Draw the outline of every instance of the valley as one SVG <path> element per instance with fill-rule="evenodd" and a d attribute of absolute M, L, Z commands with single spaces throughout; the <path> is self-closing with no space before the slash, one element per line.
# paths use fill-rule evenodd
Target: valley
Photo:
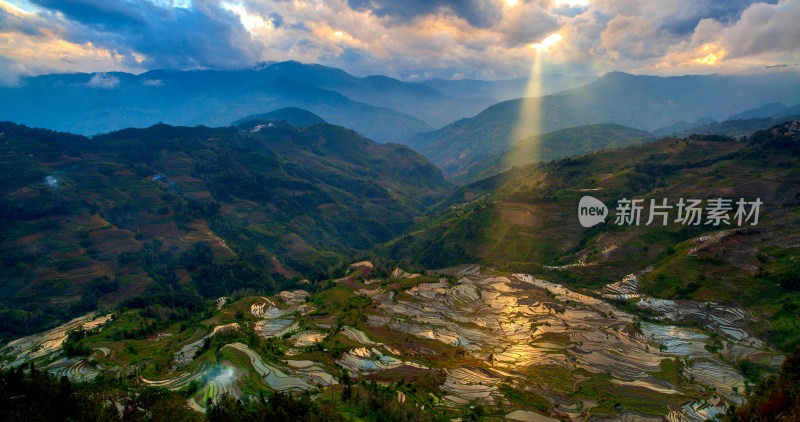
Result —
<path fill-rule="evenodd" d="M 249 115 L 242 108 L 233 124 L 224 127 L 154 125 L 143 129 L 129 128 L 90 137 L 0 122 L 1 164 L 0 371 L 0 396 L 17 416 L 56 395 L 71 404 L 62 408 L 76 420 L 203 420 L 246 420 L 254 414 L 288 420 L 686 421 L 727 420 L 776 401 L 793 385 L 800 334 L 800 290 L 797 283 L 800 236 L 800 122 L 777 115 L 793 108 L 766 105 L 736 114 L 739 119 L 682 128 L 677 115 L 637 126 L 572 120 L 559 130 L 527 137 L 507 145 L 470 137 L 462 128 L 477 123 L 475 134 L 504 121 L 487 110 L 470 121 L 455 122 L 460 135 L 419 146 L 427 157 L 400 143 L 371 141 L 314 108 L 285 107 Z M 621 223 L 626 201 L 663 202 L 675 214 L 676 202 L 694 198 L 704 204 L 723 199 L 763 205 L 737 225 L 732 207 L 725 218 L 691 225 L 672 214 L 663 220 L 646 205 L 638 223 Z M 580 223 L 578 203 L 591 195 L 605 219 L 591 228 Z M 563 97 L 597 96 L 611 88 L 597 82 Z M 611 74 L 611 80 L 651 84 L 653 79 Z M 366 78 L 362 83 L 401 88 L 391 81 Z M 662 124 L 675 135 L 657 136 L 647 131 Z M 17 394 L 18 389 L 50 391 L 49 395 Z M 641 109 L 636 121 L 663 109 Z M 475 148 L 465 155 L 459 148 L 474 140 Z M 310 68 L 292 64 L 299 77 Z M 354 98 L 366 94 L 346 84 Z M 356 115 L 379 124 L 369 112 Z"/>
<path fill-rule="evenodd" d="M 695 1 L 691 0 L 415 0 L 0 0 L 0 422 L 800 422 L 800 43 L 800 0 Z"/>

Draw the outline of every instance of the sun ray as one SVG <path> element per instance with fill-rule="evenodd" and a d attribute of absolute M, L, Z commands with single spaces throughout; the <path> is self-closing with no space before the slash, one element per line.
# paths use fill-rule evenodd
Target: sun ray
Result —
<path fill-rule="evenodd" d="M 542 132 L 542 116 L 541 103 L 543 92 L 543 80 L 542 71 L 543 53 L 552 48 L 562 40 L 562 36 L 555 32 L 537 43 L 528 46 L 535 51 L 528 79 L 529 80 L 522 98 L 516 124 L 511 133 L 510 146 L 514 145 L 517 149 L 513 155 L 509 155 L 508 159 L 513 161 L 505 163 L 508 167 L 520 164 L 538 161 L 540 155 L 540 145 L 536 142 L 530 142 L 520 143 L 519 141 Z"/>

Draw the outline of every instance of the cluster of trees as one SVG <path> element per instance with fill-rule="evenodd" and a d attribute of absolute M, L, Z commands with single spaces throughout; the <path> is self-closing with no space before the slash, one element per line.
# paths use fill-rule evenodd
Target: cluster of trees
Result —
<path fill-rule="evenodd" d="M 282 422 L 286 421 L 333 422 L 351 420 L 382 422 L 429 422 L 450 420 L 442 414 L 415 405 L 411 399 L 400 401 L 397 388 L 380 386 L 373 382 L 354 383 L 345 371 L 342 378 L 342 387 L 338 398 L 322 396 L 314 401 L 307 392 L 299 395 L 276 393 L 267 398 L 262 393 L 258 399 L 244 403 L 224 394 L 217 403 L 211 403 L 207 417 L 210 422 L 244 422 L 267 421 Z"/>
<path fill-rule="evenodd" d="M 751 394 L 747 398 L 745 403 L 739 406 L 731 406 L 725 415 L 721 415 L 716 419 L 721 419 L 726 422 L 750 422 L 773 421 L 784 421 L 789 422 L 800 421 L 800 348 L 796 348 L 794 352 L 788 355 L 778 374 L 767 378 L 758 383 Z"/>
<path fill-rule="evenodd" d="M 292 422 L 296 421 L 313 422 L 343 422 L 347 420 L 330 405 L 311 400 L 310 395 L 306 394 L 295 397 L 290 394 L 277 393 L 266 399 L 262 393 L 258 400 L 243 403 L 228 395 L 223 395 L 217 403 L 212 403 L 207 414 L 208 420 L 212 422 L 254 422 L 258 421 L 271 422 Z"/>
<path fill-rule="evenodd" d="M 131 385 L 125 380 L 106 375 L 102 375 L 92 382 L 82 383 L 73 383 L 63 376 L 58 378 L 46 372 L 40 371 L 31 365 L 28 369 L 18 368 L 0 371 L 0 422 L 10 421 L 43 422 L 79 421 L 116 422 L 121 420 L 134 422 L 145 421 L 203 421 L 203 416 L 189 409 L 185 397 L 179 393 L 160 388 L 142 388 Z"/>
<path fill-rule="evenodd" d="M 342 399 L 346 407 L 359 418 L 369 421 L 401 422 L 410 421 L 429 422 L 451 420 L 429 407 L 420 407 L 414 404 L 410 398 L 403 401 L 399 400 L 398 390 L 391 386 L 379 386 L 374 380 L 369 383 L 363 381 L 354 385 L 345 371 L 342 381 L 343 386 Z"/>

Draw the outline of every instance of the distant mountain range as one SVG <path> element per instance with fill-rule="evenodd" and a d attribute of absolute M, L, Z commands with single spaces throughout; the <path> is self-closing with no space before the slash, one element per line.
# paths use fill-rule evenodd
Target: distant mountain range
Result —
<path fill-rule="evenodd" d="M 90 135 L 132 127 L 146 127 L 159 122 L 178 125 L 199 125 L 219 126 L 246 116 L 285 107 L 300 107 L 316 113 L 329 122 L 351 128 L 363 135 L 380 142 L 403 142 L 416 133 L 430 130 L 462 117 L 473 115 L 497 100 L 490 98 L 457 98 L 445 95 L 426 85 L 403 82 L 383 76 L 355 77 L 339 69 L 293 62 L 270 63 L 258 69 L 235 71 L 184 71 L 154 70 L 138 75 L 116 72 L 88 74 L 55 74 L 23 78 L 19 86 L 0 88 L 0 118 L 32 126 Z"/>
<path fill-rule="evenodd" d="M 474 98 L 489 98 L 494 99 L 493 103 L 523 97 L 531 81 L 527 78 L 515 78 L 515 79 L 492 81 L 465 79 L 450 80 L 436 79 L 421 82 L 419 83 L 433 88 L 442 93 L 453 97 Z M 544 82 L 541 87 L 543 95 L 552 94 L 591 82 L 595 78 L 586 76 L 551 73 L 547 73 L 542 76 Z"/>
<path fill-rule="evenodd" d="M 754 118 L 764 118 L 788 116 L 792 116 L 800 114 L 800 103 L 790 107 L 788 107 L 782 103 L 778 102 L 773 102 L 754 109 L 748 110 L 729 117 L 725 120 L 742 120 Z"/>
<path fill-rule="evenodd" d="M 0 117 L 21 124 L 83 134 L 103 133 L 129 127 L 146 127 L 158 122 L 175 125 L 203 125 L 218 127 L 261 119 L 287 121 L 301 127 L 319 120 L 346 127 L 373 141 L 402 143 L 420 152 L 444 171 L 445 176 L 460 184 L 509 168 L 500 163 L 526 164 L 518 159 L 527 155 L 514 145 L 526 138 L 589 125 L 618 125 L 663 136 L 699 133 L 742 136 L 775 124 L 785 117 L 800 113 L 800 104 L 788 108 L 800 98 L 800 76 L 787 71 L 735 76 L 716 75 L 669 77 L 643 76 L 612 72 L 588 84 L 538 98 L 518 98 L 496 103 L 497 99 L 521 96 L 530 81 L 524 78 L 501 81 L 458 80 L 433 80 L 411 83 L 382 76 L 356 77 L 340 69 L 292 62 L 266 63 L 254 69 L 237 71 L 178 71 L 156 70 L 137 75 L 117 73 L 43 75 L 23 79 L 20 86 L 0 88 Z M 546 137 L 548 144 L 537 159 L 548 160 L 626 144 L 643 136 L 622 136 L 597 126 L 587 132 L 580 129 Z M 542 84 L 551 92 L 586 80 L 579 76 L 548 74 Z M 590 133 L 586 139 L 577 139 L 580 133 Z"/>
<path fill-rule="evenodd" d="M 723 76 L 719 75 L 668 77 L 642 76 L 613 72 L 587 85 L 560 93 L 539 98 L 510 100 L 491 106 L 474 117 L 460 120 L 438 130 L 417 135 L 408 144 L 449 173 L 463 168 L 478 157 L 498 154 L 512 146 L 514 142 L 529 136 L 589 124 L 612 123 L 649 131 L 682 121 L 695 121 L 698 116 L 707 116 L 713 119 L 720 119 L 777 100 L 794 104 L 800 96 L 800 76 L 792 73 L 780 73 L 764 75 Z M 531 116 L 521 116 L 538 110 L 540 125 L 530 124 Z"/>
<path fill-rule="evenodd" d="M 721 122 L 716 121 L 710 118 L 703 118 L 691 123 L 682 121 L 670 126 L 654 130 L 653 134 L 659 136 L 688 136 L 692 134 L 698 134 L 717 135 L 734 137 L 747 136 L 757 131 L 774 126 L 784 121 L 800 116 L 800 104 L 788 107 L 781 103 L 770 103 L 763 106 L 736 114 Z"/>

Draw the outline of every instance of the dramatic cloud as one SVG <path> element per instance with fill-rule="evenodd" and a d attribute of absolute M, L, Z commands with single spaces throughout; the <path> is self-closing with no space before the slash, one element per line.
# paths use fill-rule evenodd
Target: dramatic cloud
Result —
<path fill-rule="evenodd" d="M 23 28 L 23 22 L 39 30 L 18 31 L 33 37 L 39 37 L 43 43 L 55 37 L 77 45 L 89 43 L 107 50 L 112 54 L 121 56 L 125 65 L 147 68 L 234 68 L 255 62 L 258 57 L 258 49 L 237 15 L 211 1 L 194 1 L 185 8 L 145 1 L 69 0 L 31 0 L 31 4 L 39 7 L 40 13 L 4 13 L 0 29 L 7 25 Z"/>
<path fill-rule="evenodd" d="M 708 42 L 718 41 L 727 48 L 731 57 L 740 57 L 755 56 L 769 53 L 796 52 L 800 51 L 800 3 L 785 1 L 775 5 L 760 3 L 754 4 L 743 12 L 739 21 L 729 25 L 710 19 L 702 20 L 696 33 L 698 38 L 703 38 Z"/>
<path fill-rule="evenodd" d="M 502 14 L 503 2 L 492 0 L 405 0 L 401 1 L 393 0 L 347 0 L 351 8 L 358 10 L 368 10 L 378 16 L 390 16 L 406 21 L 433 14 L 452 14 L 464 19 L 472 25 L 481 28 L 491 27 L 500 21 Z"/>
<path fill-rule="evenodd" d="M 735 72 L 800 61 L 797 41 L 800 37 L 800 0 L 757 1 L 747 0 L 289 0 L 0 0 L 0 83 L 14 83 L 19 75 L 64 71 L 118 71 L 138 72 L 158 68 L 194 69 L 199 68 L 227 69 L 251 67 L 266 61 L 298 60 L 340 67 L 359 76 L 378 73 L 409 79 L 436 77 L 508 78 L 528 75 L 535 51 L 528 47 L 555 33 L 561 36 L 561 43 L 538 56 L 551 72 L 598 74 L 612 70 L 662 74 Z"/>

